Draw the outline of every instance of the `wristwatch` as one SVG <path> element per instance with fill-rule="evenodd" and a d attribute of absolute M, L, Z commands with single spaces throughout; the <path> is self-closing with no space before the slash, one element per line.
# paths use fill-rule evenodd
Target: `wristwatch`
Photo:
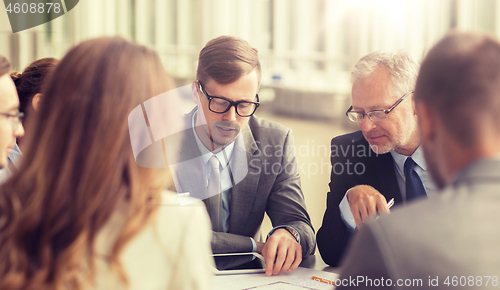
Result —
<path fill-rule="evenodd" d="M 287 226 L 285 228 L 295 239 L 298 244 L 299 242 L 299 235 L 297 231 L 294 228 Z"/>

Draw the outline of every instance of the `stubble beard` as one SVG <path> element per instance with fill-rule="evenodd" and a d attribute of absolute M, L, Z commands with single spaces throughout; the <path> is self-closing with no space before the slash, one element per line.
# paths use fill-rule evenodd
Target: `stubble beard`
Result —
<path fill-rule="evenodd" d="M 209 139 L 211 143 L 212 147 L 212 151 L 218 151 L 218 149 L 222 149 L 221 150 L 231 143 L 236 139 L 240 132 L 240 129 L 238 124 L 232 122 L 220 121 L 214 121 L 216 122 L 211 122 L 210 127 L 210 129 L 207 125 L 207 136 Z M 216 140 L 219 138 L 214 138 L 214 132 L 217 130 L 216 125 L 219 125 L 224 125 L 222 126 L 235 129 L 238 132 L 233 135 L 235 136 L 229 136 L 225 138 L 222 135 L 220 139 L 228 139 L 227 140 Z"/>
<path fill-rule="evenodd" d="M 401 149 L 406 147 L 410 143 L 412 136 L 418 133 L 416 127 L 416 123 L 412 124 L 407 123 L 402 129 L 396 133 L 398 134 L 390 135 L 387 131 L 383 131 L 384 135 L 388 138 L 388 142 L 384 144 L 380 145 L 374 144 L 370 144 L 371 149 L 377 154 L 385 154 L 391 151 Z M 369 135 L 377 135 L 375 134 L 366 134 Z"/>

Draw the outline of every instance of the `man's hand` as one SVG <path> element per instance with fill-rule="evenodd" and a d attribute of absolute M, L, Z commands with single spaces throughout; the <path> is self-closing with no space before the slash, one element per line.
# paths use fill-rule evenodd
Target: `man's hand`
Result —
<path fill-rule="evenodd" d="M 257 242 L 257 252 L 263 255 L 266 265 L 266 276 L 275 275 L 283 273 L 287 271 L 291 272 L 297 268 L 302 260 L 302 251 L 301 246 L 295 239 L 286 229 L 281 228 L 277 230 L 267 239 L 266 243 Z"/>
<path fill-rule="evenodd" d="M 378 213 L 383 214 L 390 213 L 385 197 L 373 187 L 366 185 L 359 185 L 352 188 L 347 191 L 347 196 L 351 212 L 352 212 L 357 228 L 360 229 L 365 221 L 376 217 Z"/>

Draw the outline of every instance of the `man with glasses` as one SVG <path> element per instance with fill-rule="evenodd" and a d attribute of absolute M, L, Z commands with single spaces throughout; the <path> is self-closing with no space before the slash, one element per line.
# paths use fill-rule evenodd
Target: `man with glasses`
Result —
<path fill-rule="evenodd" d="M 8 157 L 16 145 L 16 138 L 24 136 L 24 130 L 21 122 L 23 115 L 19 111 L 19 101 L 16 88 L 9 74 L 10 68 L 10 64 L 6 58 L 0 55 L 0 168 L 3 168 L 9 165 Z"/>
<path fill-rule="evenodd" d="M 212 248 L 214 253 L 253 252 L 262 253 L 267 265 L 266 274 L 274 275 L 295 269 L 303 259 L 315 251 L 315 236 L 305 204 L 300 185 L 300 179 L 291 130 L 278 124 L 253 115 L 260 105 L 258 93 L 261 76 L 261 69 L 256 49 L 240 38 L 222 36 L 209 41 L 200 53 L 196 81 L 192 82 L 191 91 L 196 106 L 185 118 L 190 128 L 182 133 L 178 147 L 167 141 L 166 149 L 177 154 L 167 154 L 177 192 L 188 192 L 193 196 L 204 200 L 211 219 L 213 231 Z M 275 228 L 263 238 L 259 230 L 266 212 Z"/>
<path fill-rule="evenodd" d="M 414 203 L 403 210 L 394 210 L 390 216 L 385 216 L 364 226 L 354 240 L 345 260 L 338 284 L 354 289 L 380 289 L 365 282 L 349 284 L 349 278 L 362 277 L 364 281 L 372 281 L 383 289 L 446 289 L 455 288 L 498 289 L 500 268 L 500 230 L 498 226 L 500 201 L 500 42 L 487 34 L 452 32 L 439 41 L 427 54 L 422 63 L 414 94 L 418 114 L 422 147 L 428 166 L 428 170 L 436 184 L 442 191 L 434 198 Z"/>
<path fill-rule="evenodd" d="M 331 145 L 331 156 L 332 168 L 330 188 L 327 198 L 327 206 L 322 225 L 317 235 L 318 247 L 324 261 L 331 266 L 338 266 L 354 231 L 362 227 L 363 223 L 382 214 L 389 213 L 389 202 L 398 205 L 433 194 L 435 187 L 426 171 L 427 167 L 420 146 L 415 108 L 413 100 L 413 91 L 419 67 L 418 63 L 408 54 L 402 51 L 397 53 L 377 52 L 366 55 L 356 63 L 351 73 L 353 85 L 352 90 L 352 105 L 346 113 L 347 117 L 358 124 L 360 131 L 333 138 Z"/>

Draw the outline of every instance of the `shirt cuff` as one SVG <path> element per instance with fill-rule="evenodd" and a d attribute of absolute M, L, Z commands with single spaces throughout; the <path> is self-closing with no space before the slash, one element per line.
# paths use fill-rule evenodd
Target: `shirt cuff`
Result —
<path fill-rule="evenodd" d="M 292 226 L 282 225 L 283 226 L 278 226 L 274 228 L 268 233 L 267 238 L 269 238 L 277 229 L 289 227 L 293 229 L 297 232 L 298 235 L 298 241 L 297 241 L 300 245 L 300 235 L 299 231 L 297 231 L 297 229 Z"/>
<path fill-rule="evenodd" d="M 356 224 L 355 224 L 353 215 L 350 209 L 350 208 L 347 197 L 347 191 L 344 197 L 339 205 L 340 213 L 341 217 L 349 231 L 352 232 L 356 228 Z"/>
<path fill-rule="evenodd" d="M 253 249 L 252 247 L 252 252 L 256 252 L 257 250 L 257 246 L 255 240 L 251 237 L 250 236 L 251 243 L 252 241 L 252 245 Z"/>

